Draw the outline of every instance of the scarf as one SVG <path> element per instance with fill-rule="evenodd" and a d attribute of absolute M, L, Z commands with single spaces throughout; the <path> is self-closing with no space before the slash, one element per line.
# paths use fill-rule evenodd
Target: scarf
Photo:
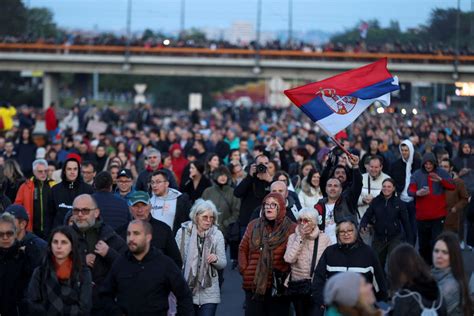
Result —
<path fill-rule="evenodd" d="M 197 225 L 192 224 L 189 241 L 187 246 L 184 270 L 184 275 L 187 281 L 189 287 L 192 291 L 194 295 L 199 288 L 209 288 L 212 284 L 212 271 L 213 267 L 208 263 L 207 259 L 209 255 L 215 253 L 214 241 L 214 237 L 217 230 L 217 226 L 211 226 L 211 228 L 204 233 L 204 240 L 202 244 L 202 249 L 198 246 L 199 240 Z M 190 228 L 186 228 L 187 231 Z"/>
<path fill-rule="evenodd" d="M 259 295 L 264 295 L 266 291 L 267 287 L 268 278 L 273 269 L 273 250 L 287 241 L 288 231 L 292 223 L 289 218 L 285 216 L 283 220 L 279 223 L 277 221 L 272 229 L 269 222 L 264 216 L 261 216 L 253 228 L 251 239 L 251 250 L 259 249 L 260 255 L 258 260 L 254 279 L 255 293 Z"/>
<path fill-rule="evenodd" d="M 72 259 L 69 257 L 62 263 L 61 264 L 57 262 L 55 257 L 53 255 L 52 259 L 54 264 L 56 275 L 59 281 L 65 281 L 70 279 L 72 271 Z"/>
<path fill-rule="evenodd" d="M 408 146 L 410 153 L 409 158 L 405 161 L 406 165 L 405 176 L 405 183 L 403 191 L 401 192 L 400 199 L 405 202 L 409 202 L 413 200 L 413 198 L 409 196 L 407 192 L 410 184 L 411 172 L 414 154 L 414 147 L 410 140 L 404 140 L 400 145 L 404 144 L 404 145 Z M 404 161 L 403 156 L 401 159 Z"/>

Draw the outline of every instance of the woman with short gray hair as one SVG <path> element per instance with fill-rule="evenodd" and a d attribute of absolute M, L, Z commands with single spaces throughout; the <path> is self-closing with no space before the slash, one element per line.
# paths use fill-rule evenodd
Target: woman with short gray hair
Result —
<path fill-rule="evenodd" d="M 177 232 L 176 239 L 179 248 L 183 259 L 183 272 L 189 286 L 193 293 L 193 299 L 195 314 L 197 316 L 212 316 L 216 314 L 217 305 L 220 303 L 220 292 L 218 274 L 218 270 L 223 269 L 226 265 L 225 245 L 223 235 L 216 225 L 218 213 L 216 208 L 213 202 L 209 200 L 197 199 L 190 212 L 190 220 L 181 225 L 181 229 Z"/>

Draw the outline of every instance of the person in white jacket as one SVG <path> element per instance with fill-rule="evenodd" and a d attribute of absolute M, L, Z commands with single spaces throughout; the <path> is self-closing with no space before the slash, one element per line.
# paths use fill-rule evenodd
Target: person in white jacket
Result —
<path fill-rule="evenodd" d="M 180 250 L 183 260 L 183 270 L 184 276 L 193 294 L 193 303 L 196 316 L 205 315 L 216 315 L 217 306 L 220 302 L 220 290 L 219 285 L 218 270 L 224 269 L 227 263 L 226 259 L 224 238 L 223 235 L 216 225 L 218 213 L 216 208 L 213 202 L 209 200 L 198 199 L 191 208 L 190 217 L 191 221 L 182 223 L 181 227 L 176 234 L 176 241 Z"/>
<path fill-rule="evenodd" d="M 302 181 L 301 187 L 301 191 L 299 192 L 298 197 L 303 208 L 305 207 L 314 208 L 315 204 L 323 197 L 320 187 L 320 171 L 312 169 L 309 173 Z"/>

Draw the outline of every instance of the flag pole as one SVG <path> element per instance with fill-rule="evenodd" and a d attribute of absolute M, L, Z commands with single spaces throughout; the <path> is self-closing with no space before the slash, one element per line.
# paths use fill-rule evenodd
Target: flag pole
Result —
<path fill-rule="evenodd" d="M 325 132 L 331 139 L 343 152 L 347 154 L 349 158 L 352 158 L 353 156 L 338 140 L 326 129 L 317 122 L 315 122 L 321 130 Z"/>

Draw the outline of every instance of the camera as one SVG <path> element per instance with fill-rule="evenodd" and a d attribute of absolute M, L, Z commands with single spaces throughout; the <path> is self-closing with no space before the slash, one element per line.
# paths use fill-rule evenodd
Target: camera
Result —
<path fill-rule="evenodd" d="M 266 173 L 267 169 L 267 167 L 263 164 L 258 164 L 256 167 L 256 173 Z"/>

